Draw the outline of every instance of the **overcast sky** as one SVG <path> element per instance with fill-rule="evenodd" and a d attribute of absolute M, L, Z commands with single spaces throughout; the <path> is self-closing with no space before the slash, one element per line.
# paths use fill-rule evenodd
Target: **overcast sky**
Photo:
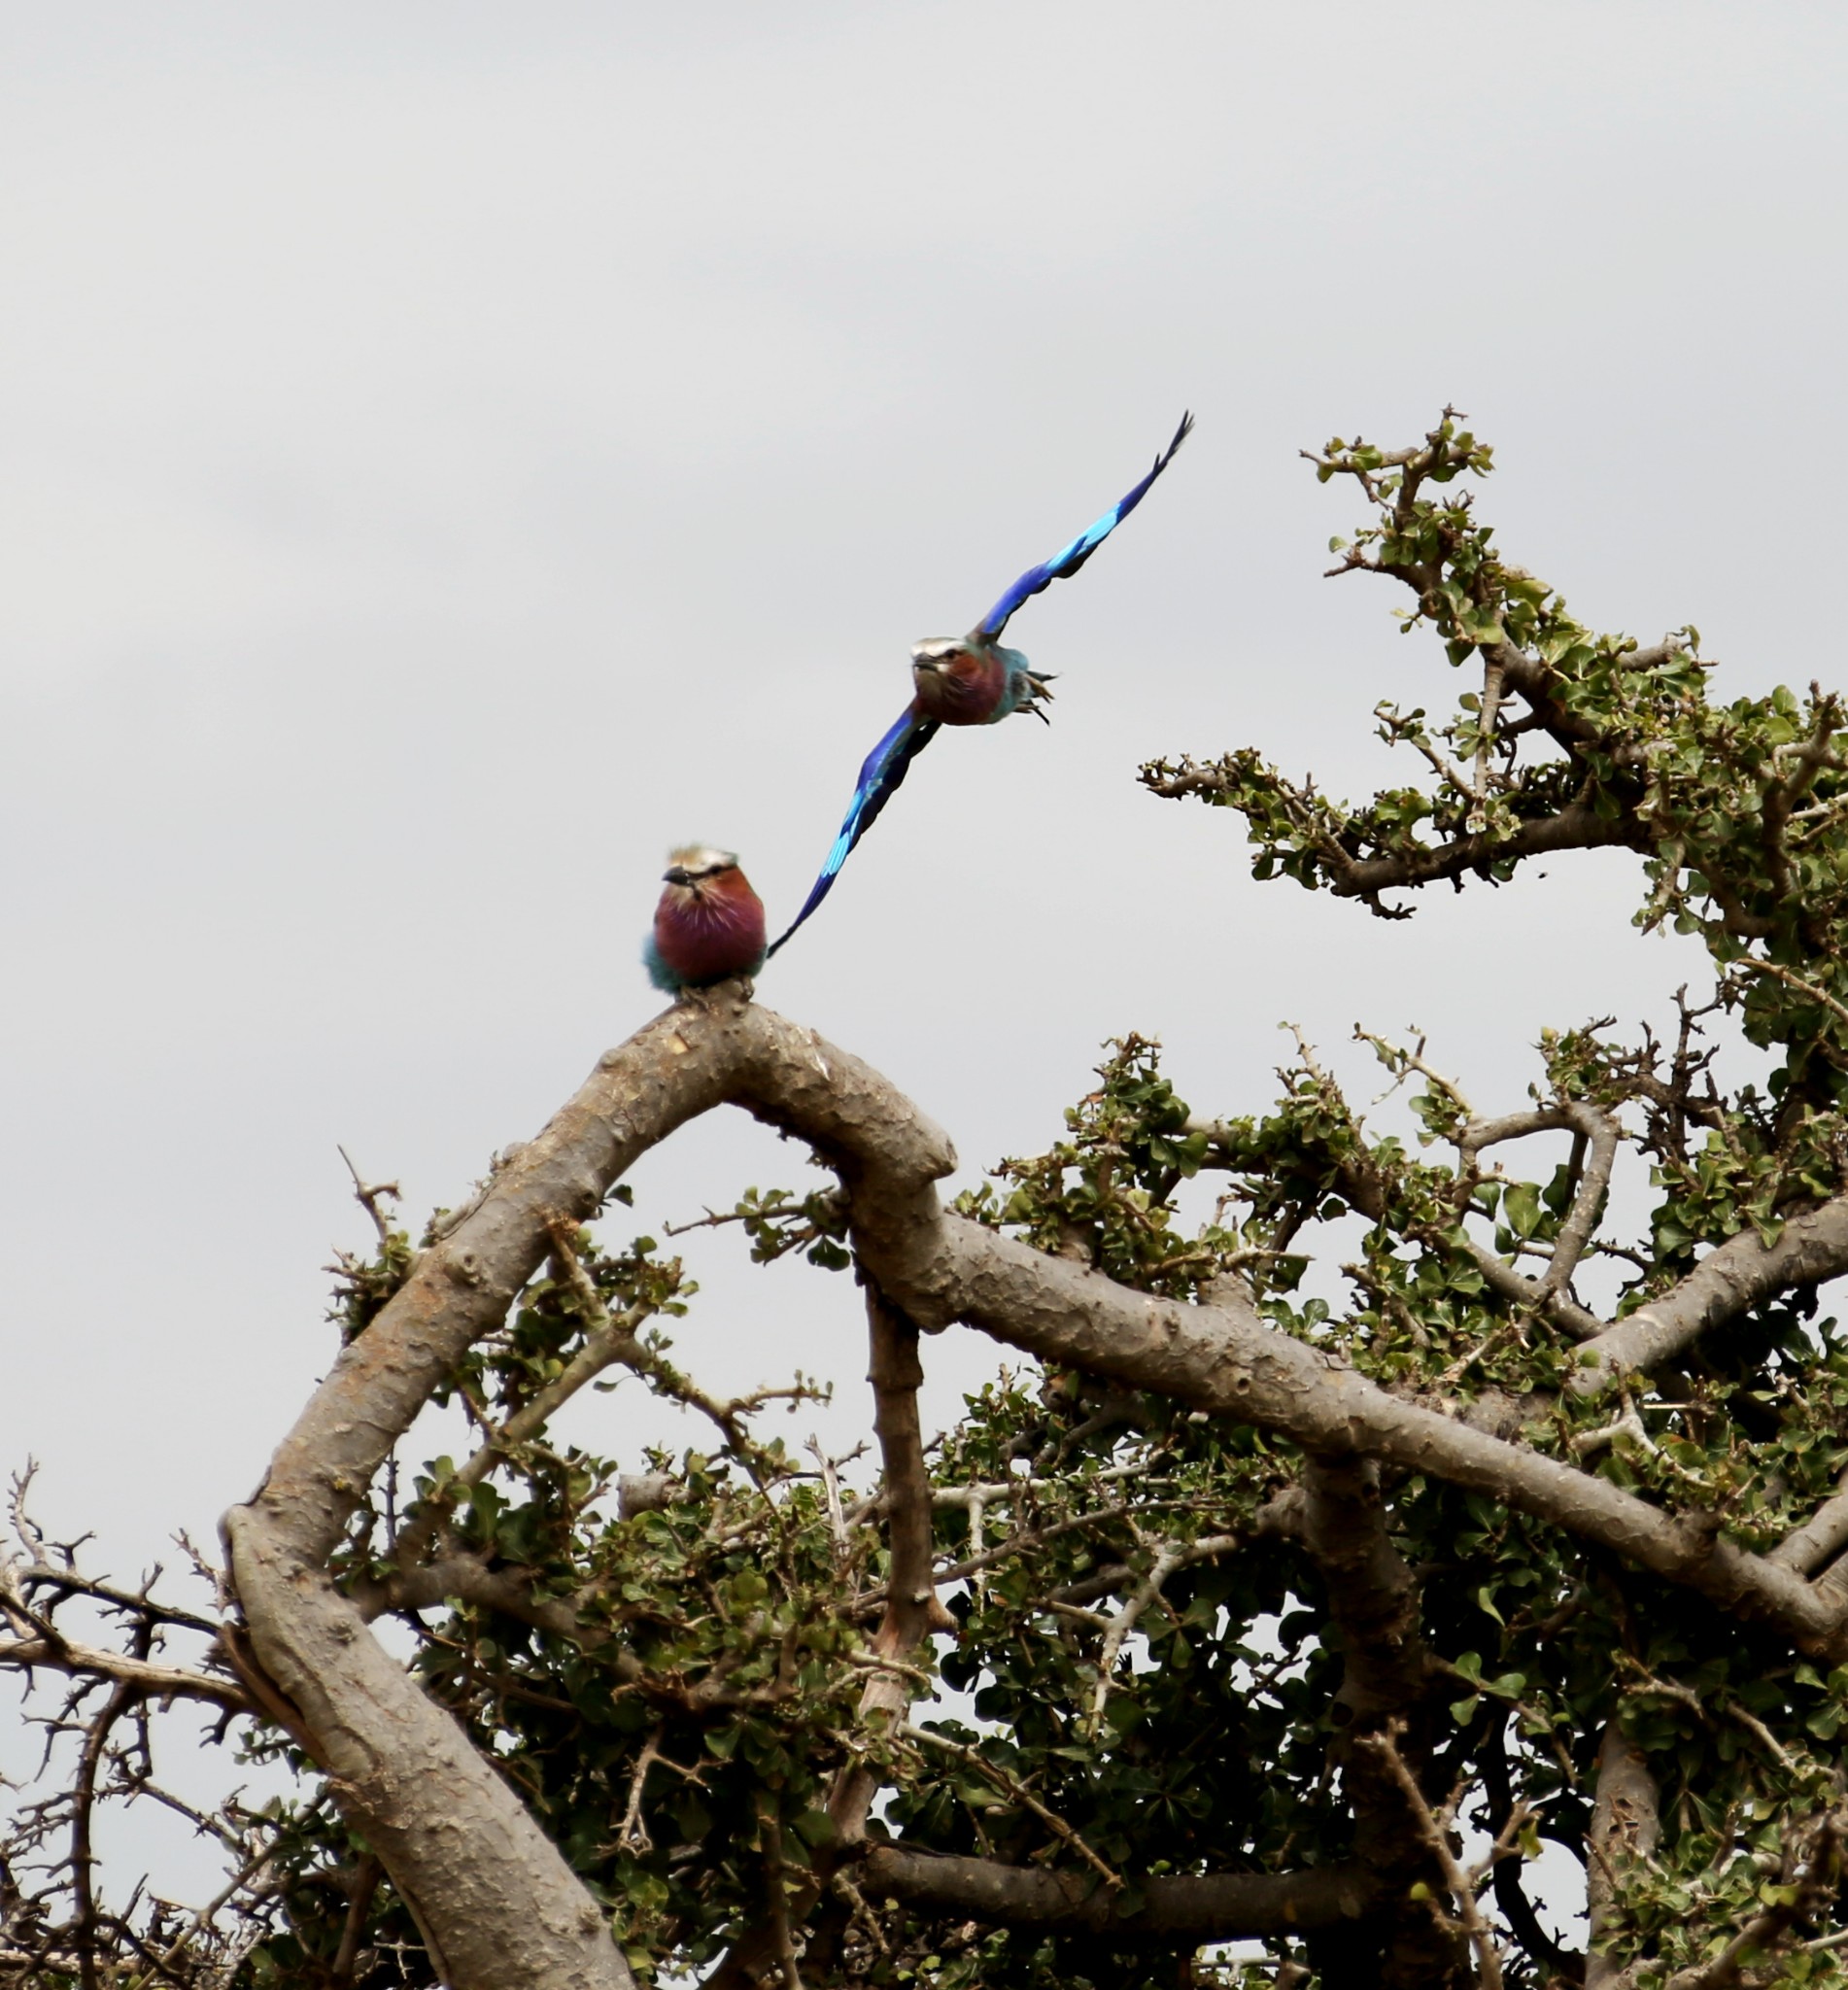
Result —
<path fill-rule="evenodd" d="M 1133 779 L 1142 759 L 1254 743 L 1342 792 L 1407 777 L 1371 739 L 1374 701 L 1441 703 L 1457 688 L 1434 642 L 1397 638 L 1381 584 L 1318 577 L 1354 506 L 1295 458 L 1333 433 L 1412 440 L 1453 400 L 1498 450 L 1482 502 L 1509 555 L 1561 585 L 1585 619 L 1650 637 L 1696 622 L 1727 695 L 1837 673 L 1826 591 L 1837 566 L 1848 16 L 1804 5 L 912 5 L 24 4 L 0 0 L 0 894 L 5 926 L 0 1465 L 43 1458 L 43 1517 L 124 1574 L 246 1492 L 331 1351 L 323 1265 L 363 1233 L 334 1144 L 426 1210 L 459 1201 L 492 1151 L 535 1130 L 597 1058 L 659 1007 L 635 960 L 670 843 L 736 846 L 779 924 L 805 893 L 866 752 L 908 699 L 908 643 L 957 629 L 1128 486 L 1189 405 L 1199 431 L 1139 513 L 1080 575 L 1024 608 L 1010 635 L 1059 681 L 1054 722 L 940 738 L 760 994 L 884 1070 L 953 1134 L 967 1169 L 1046 1145 L 1112 1032 L 1159 1034 L 1182 1093 L 1215 1115 L 1263 1107 L 1292 1016 L 1375 1091 L 1343 1039 L 1418 1022 L 1487 1107 L 1520 1100 L 1542 1024 L 1655 1014 L 1702 956 L 1630 935 L 1634 861 L 1578 857 L 1501 894 L 1441 895 L 1408 925 L 1250 876 L 1236 817 L 1151 799 Z M 705 1291 L 678 1341 L 686 1364 L 719 1387 L 818 1370 L 843 1389 L 837 1431 L 864 1424 L 862 1330 L 850 1284 L 792 1265 L 758 1274 L 725 1233 L 692 1239 Z M 801 1173 L 764 1130 L 731 1115 L 691 1129 L 637 1178 L 649 1224 Z M 959 1330 L 926 1347 L 937 1424 L 996 1355 Z M 632 1450 L 645 1424 L 618 1395 L 584 1434 Z"/>

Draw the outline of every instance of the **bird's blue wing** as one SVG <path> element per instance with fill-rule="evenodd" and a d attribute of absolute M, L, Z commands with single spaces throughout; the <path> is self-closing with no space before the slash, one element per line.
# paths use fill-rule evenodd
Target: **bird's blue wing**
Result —
<path fill-rule="evenodd" d="M 880 740 L 862 767 L 851 802 L 834 845 L 808 896 L 791 926 L 769 947 L 767 957 L 775 953 L 815 910 L 827 895 L 844 862 L 903 780 L 911 762 L 940 729 L 938 722 L 924 717 L 911 705 Z"/>
<path fill-rule="evenodd" d="M 1023 573 L 997 602 L 981 623 L 977 633 L 992 639 L 1000 635 L 1013 613 L 1028 600 L 1055 581 L 1077 572 L 1112 531 L 1130 513 L 1172 460 L 1193 426 L 1192 414 L 1184 414 L 1168 447 L 1157 457 L 1149 472 L 1111 509 L 1048 560 Z"/>

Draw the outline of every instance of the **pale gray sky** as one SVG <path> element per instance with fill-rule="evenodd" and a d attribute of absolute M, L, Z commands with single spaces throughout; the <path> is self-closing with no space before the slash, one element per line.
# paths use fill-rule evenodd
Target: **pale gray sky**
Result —
<path fill-rule="evenodd" d="M 1434 644 L 1397 639 L 1383 588 L 1317 577 L 1354 508 L 1294 457 L 1335 432 L 1410 440 L 1450 398 L 1498 446 L 1485 505 L 1511 555 L 1562 585 L 1587 618 L 1645 635 L 1695 621 L 1729 691 L 1837 674 L 1825 600 L 1837 559 L 1848 20 L 1835 7 L 1672 4 L 812 6 L 0 4 L 0 908 L 5 926 L 0 1464 L 42 1456 L 45 1517 L 126 1571 L 245 1492 L 330 1351 L 322 1265 L 362 1233 L 333 1144 L 404 1184 L 412 1213 L 458 1200 L 493 1149 L 533 1131 L 596 1058 L 658 1006 L 634 959 L 670 842 L 733 844 L 780 922 L 805 892 L 866 751 L 907 701 L 908 642 L 958 628 L 1128 485 L 1190 404 L 1200 429 L 1146 505 L 1079 577 L 1028 604 L 1010 635 L 1059 682 L 1054 723 L 940 739 L 761 995 L 883 1068 L 952 1132 L 968 1167 L 1045 1144 L 1110 1033 L 1160 1034 L 1182 1092 L 1215 1114 L 1263 1107 L 1289 1015 L 1325 1043 L 1416 1020 L 1489 1104 L 1521 1096 L 1541 1024 L 1654 1012 L 1699 957 L 1629 936 L 1630 860 L 1580 859 L 1503 894 L 1444 895 L 1405 926 L 1249 876 L 1236 819 L 1147 798 L 1132 778 L 1142 758 L 1254 742 L 1350 791 L 1381 776 L 1370 704 L 1446 701 L 1455 687 Z M 842 1385 L 841 1430 L 861 1421 L 859 1321 L 850 1286 L 793 1265 L 758 1275 L 729 1237 L 694 1239 L 706 1287 L 679 1348 L 719 1385 L 816 1369 Z M 692 1129 L 640 1179 L 649 1222 L 798 1172 L 763 1130 L 731 1116 Z M 939 1420 L 994 1355 L 960 1332 L 927 1349 Z M 599 1435 L 632 1445 L 640 1425 L 617 1397 Z"/>

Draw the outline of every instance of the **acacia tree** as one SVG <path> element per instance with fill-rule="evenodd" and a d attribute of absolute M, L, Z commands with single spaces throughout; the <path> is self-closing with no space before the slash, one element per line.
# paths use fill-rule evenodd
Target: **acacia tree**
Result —
<path fill-rule="evenodd" d="M 195 1611 L 92 1578 L 17 1504 L 0 1660 L 37 1680 L 53 1744 L 0 1864 L 0 1979 L 47 1984 L 620 1986 L 654 1976 L 745 1984 L 1515 1986 L 1840 1983 L 1848 1799 L 1834 1754 L 1848 1685 L 1848 1357 L 1817 1290 L 1848 1267 L 1847 783 L 1833 694 L 1715 703 L 1692 629 L 1650 647 L 1586 630 L 1548 585 L 1501 559 L 1463 491 L 1490 458 L 1451 413 L 1413 449 L 1335 441 L 1312 460 L 1372 507 L 1336 569 L 1392 578 L 1470 685 L 1449 725 L 1383 703 L 1380 727 L 1422 761 L 1421 781 L 1348 808 L 1245 752 L 1144 769 L 1148 788 L 1243 814 L 1257 870 L 1401 918 L 1423 885 L 1492 885 L 1532 856 L 1617 845 L 1639 859 L 1642 926 L 1699 936 L 1714 978 L 1658 1030 L 1600 1021 L 1544 1036 L 1524 1094 L 1472 1103 L 1420 1046 L 1368 1038 L 1413 1106 L 1415 1136 L 1372 1129 L 1305 1044 L 1267 1114 L 1186 1104 L 1147 1041 L 1117 1041 L 1054 1145 L 943 1207 L 949 1141 L 883 1078 L 733 984 L 683 1002 L 604 1056 L 579 1093 L 413 1246 L 385 1190 L 360 1184 L 378 1246 L 340 1266 L 341 1352 L 249 1502 L 227 1515 L 216 1607 Z M 668 1354 L 690 1286 L 654 1239 L 625 1239 L 623 1172 L 695 1115 L 738 1106 L 811 1148 L 822 1185 L 746 1194 L 732 1213 L 758 1255 L 853 1272 L 866 1291 L 877 1468 L 762 1437 L 755 1413 L 813 1382 L 718 1400 Z M 98 1802 L 158 1796 L 156 1711 L 188 1699 L 299 1778 L 290 1801 L 197 1815 L 231 1850 L 228 1890 L 197 1913 L 109 1894 L 90 1849 Z M 619 1372 L 710 1422 L 704 1448 L 618 1462 L 547 1438 L 561 1406 Z M 962 1321 L 1021 1356 L 927 1445 L 916 1403 L 930 1335 Z M 1551 1843 L 1581 1863 L 1590 1944 L 1537 1904 L 1531 1865 Z M 399 1450 L 429 1404 L 469 1418 L 473 1452 L 424 1463 Z M 408 1669 L 370 1628 L 390 1616 L 415 1644 Z M 1262 1942 L 1269 1962 L 1214 1960 L 1235 1939 Z"/>

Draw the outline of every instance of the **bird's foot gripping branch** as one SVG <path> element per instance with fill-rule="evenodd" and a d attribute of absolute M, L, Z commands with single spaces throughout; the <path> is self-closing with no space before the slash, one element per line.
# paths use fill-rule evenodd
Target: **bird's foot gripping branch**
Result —
<path fill-rule="evenodd" d="M 1267 1113 L 1183 1100 L 1147 1041 L 1116 1043 L 1054 1146 L 944 1205 L 949 1142 L 875 1071 L 724 984 L 687 1000 L 604 1057 L 575 1098 L 415 1245 L 369 1187 L 378 1251 L 342 1268 L 342 1353 L 225 1535 L 239 1615 L 189 1617 L 92 1581 L 30 1528 L 1 1594 L 7 1664 L 74 1681 L 72 1786 L 0 1873 L 0 1968 L 117 1983 L 602 1985 L 693 1971 L 714 1985 L 910 1983 L 1014 1990 L 1236 1981 L 1215 1943 L 1262 1944 L 1247 1980 L 1322 1985 L 1840 1983 L 1844 1801 L 1836 1746 L 1848 1700 L 1848 1355 L 1817 1294 L 1848 1266 L 1840 884 L 1847 796 L 1828 696 L 1713 704 L 1690 636 L 1648 651 L 1581 630 L 1547 587 L 1503 563 L 1456 492 L 1488 453 L 1449 421 L 1412 451 L 1335 443 L 1316 463 L 1380 507 L 1340 566 L 1400 578 L 1470 680 L 1453 723 L 1382 710 L 1430 779 L 1349 811 L 1244 755 L 1149 771 L 1151 784 L 1242 809 L 1260 868 L 1395 912 L 1421 882 L 1505 879 L 1525 855 L 1616 843 L 1638 853 L 1642 918 L 1704 940 L 1715 990 L 1628 1040 L 1598 1023 L 1546 1038 L 1525 1097 L 1467 1098 L 1430 1046 L 1365 1037 L 1410 1112 L 1373 1126 L 1313 1046 L 1301 1044 Z M 825 1173 L 804 1192 L 752 1191 L 706 1221 L 739 1226 L 757 1255 L 855 1270 L 866 1290 L 875 1455 L 845 1459 L 766 1435 L 760 1412 L 817 1390 L 805 1375 L 736 1400 L 702 1388 L 665 1338 L 692 1294 L 680 1262 L 621 1229 L 625 1171 L 692 1117 L 729 1104 L 804 1142 Z M 89 1818 L 143 1769 L 141 1715 L 190 1697 L 301 1766 L 314 1801 L 235 1821 L 241 1890 L 197 1933 L 105 1908 L 91 1874 Z M 618 1463 L 563 1437 L 565 1408 L 619 1378 L 704 1420 L 704 1443 Z M 1013 1353 L 954 1431 L 926 1443 L 916 1394 L 938 1331 L 967 1328 Z M 466 1414 L 468 1445 L 426 1463 L 413 1425 L 432 1402 Z M 1767 1055 L 1752 1084 L 1723 1082 L 1730 1029 Z M 98 1600 L 129 1629 L 114 1645 L 75 1625 Z M 408 1672 L 374 1636 L 388 1615 L 416 1648 Z"/>

